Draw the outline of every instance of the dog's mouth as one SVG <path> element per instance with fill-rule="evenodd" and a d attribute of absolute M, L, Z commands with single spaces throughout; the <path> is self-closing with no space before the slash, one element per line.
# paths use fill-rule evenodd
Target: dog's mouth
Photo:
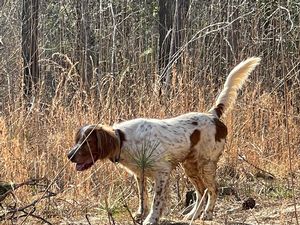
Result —
<path fill-rule="evenodd" d="M 76 170 L 79 171 L 83 171 L 88 169 L 95 164 L 95 163 L 99 158 L 99 156 L 95 154 L 91 155 L 91 159 L 90 157 L 89 159 L 82 162 L 83 161 L 79 162 L 78 161 L 76 162 L 75 160 L 76 166 Z"/>
<path fill-rule="evenodd" d="M 82 163 L 76 163 L 76 170 L 79 171 L 83 171 L 88 169 L 95 163 L 93 162 L 86 162 Z"/>

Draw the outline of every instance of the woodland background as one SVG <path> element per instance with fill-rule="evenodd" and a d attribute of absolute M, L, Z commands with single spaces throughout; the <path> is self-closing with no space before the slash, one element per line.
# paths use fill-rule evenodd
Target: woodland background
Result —
<path fill-rule="evenodd" d="M 141 1 L 119 0 L 77 0 L 73 1 L 1 0 L 0 5 L 0 203 L 0 220 L 6 224 L 118 224 L 133 223 L 130 215 L 136 208 L 137 197 L 133 179 L 122 170 L 108 162 L 99 162 L 91 170 L 78 174 L 66 158 L 67 150 L 72 146 L 74 133 L 82 124 L 99 123 L 112 124 L 117 121 L 141 117 L 165 118 L 192 111 L 205 111 L 212 106 L 229 72 L 238 63 L 250 56 L 261 56 L 262 61 L 241 91 L 235 108 L 224 120 L 230 130 L 224 154 L 219 164 L 218 181 L 221 187 L 233 187 L 239 194 L 242 200 L 253 197 L 258 205 L 248 213 L 240 209 L 242 202 L 231 196 L 219 196 L 214 224 L 228 224 L 236 222 L 252 224 L 298 224 L 297 208 L 299 215 L 300 135 L 300 0 L 252 0 L 248 1 L 238 0 L 147 0 Z M 180 221 L 179 213 L 184 207 L 184 195 L 192 187 L 179 167 L 172 175 L 169 203 L 164 218 Z"/>

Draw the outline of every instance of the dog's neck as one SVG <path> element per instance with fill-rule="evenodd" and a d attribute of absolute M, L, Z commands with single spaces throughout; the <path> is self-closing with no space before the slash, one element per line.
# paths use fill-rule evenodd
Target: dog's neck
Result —
<path fill-rule="evenodd" d="M 119 163 L 121 153 L 122 149 L 123 141 L 125 140 L 124 135 L 124 134 L 121 130 L 117 129 L 114 130 L 114 131 L 117 138 L 119 149 L 119 150 L 118 154 L 110 158 L 110 162 L 111 161 L 114 163 Z"/>

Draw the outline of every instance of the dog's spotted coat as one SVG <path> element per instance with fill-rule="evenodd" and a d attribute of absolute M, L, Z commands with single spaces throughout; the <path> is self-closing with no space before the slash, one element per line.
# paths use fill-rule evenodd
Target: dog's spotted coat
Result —
<path fill-rule="evenodd" d="M 139 193 L 139 208 L 136 214 L 136 218 L 142 218 L 147 214 L 145 219 L 143 225 L 157 224 L 161 215 L 164 206 L 166 190 L 168 185 L 169 177 L 171 171 L 180 164 L 182 165 L 186 174 L 194 186 L 196 191 L 197 199 L 193 208 L 184 218 L 188 219 L 200 217 L 205 220 L 211 220 L 213 216 L 213 212 L 217 196 L 217 188 L 215 179 L 217 163 L 223 150 L 227 133 L 227 129 L 223 122 L 220 121 L 220 117 L 234 104 L 237 95 L 237 91 L 241 86 L 255 66 L 259 64 L 260 58 L 250 58 L 234 68 L 229 75 L 225 83 L 223 90 L 217 99 L 215 107 L 205 113 L 192 112 L 173 118 L 158 120 L 160 119 L 146 119 L 140 118 L 116 124 L 111 127 L 99 125 L 90 125 L 82 127 L 77 133 L 76 138 L 76 144 L 69 153 L 68 156 L 71 161 L 76 163 L 77 170 L 83 170 L 87 169 L 91 166 L 99 159 L 109 159 L 113 162 L 118 162 L 131 173 L 135 176 L 138 185 Z M 149 146 L 145 154 L 148 154 L 151 164 L 144 169 L 144 175 L 152 179 L 155 183 L 153 200 L 148 213 L 148 203 L 147 190 L 142 193 L 141 189 L 146 190 L 145 184 L 142 180 L 141 168 L 137 165 L 136 158 L 145 146 Z M 206 188 L 208 192 L 208 199 L 204 210 L 199 206 L 201 197 Z"/>

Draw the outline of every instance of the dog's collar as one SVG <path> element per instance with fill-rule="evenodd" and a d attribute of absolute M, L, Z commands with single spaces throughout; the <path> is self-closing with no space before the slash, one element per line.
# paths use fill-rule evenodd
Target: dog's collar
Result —
<path fill-rule="evenodd" d="M 118 141 L 119 149 L 119 154 L 113 158 L 110 158 L 111 161 L 115 163 L 119 163 L 120 159 L 121 152 L 123 141 L 121 137 L 120 131 L 121 132 L 119 129 L 115 129 L 114 131 Z"/>

